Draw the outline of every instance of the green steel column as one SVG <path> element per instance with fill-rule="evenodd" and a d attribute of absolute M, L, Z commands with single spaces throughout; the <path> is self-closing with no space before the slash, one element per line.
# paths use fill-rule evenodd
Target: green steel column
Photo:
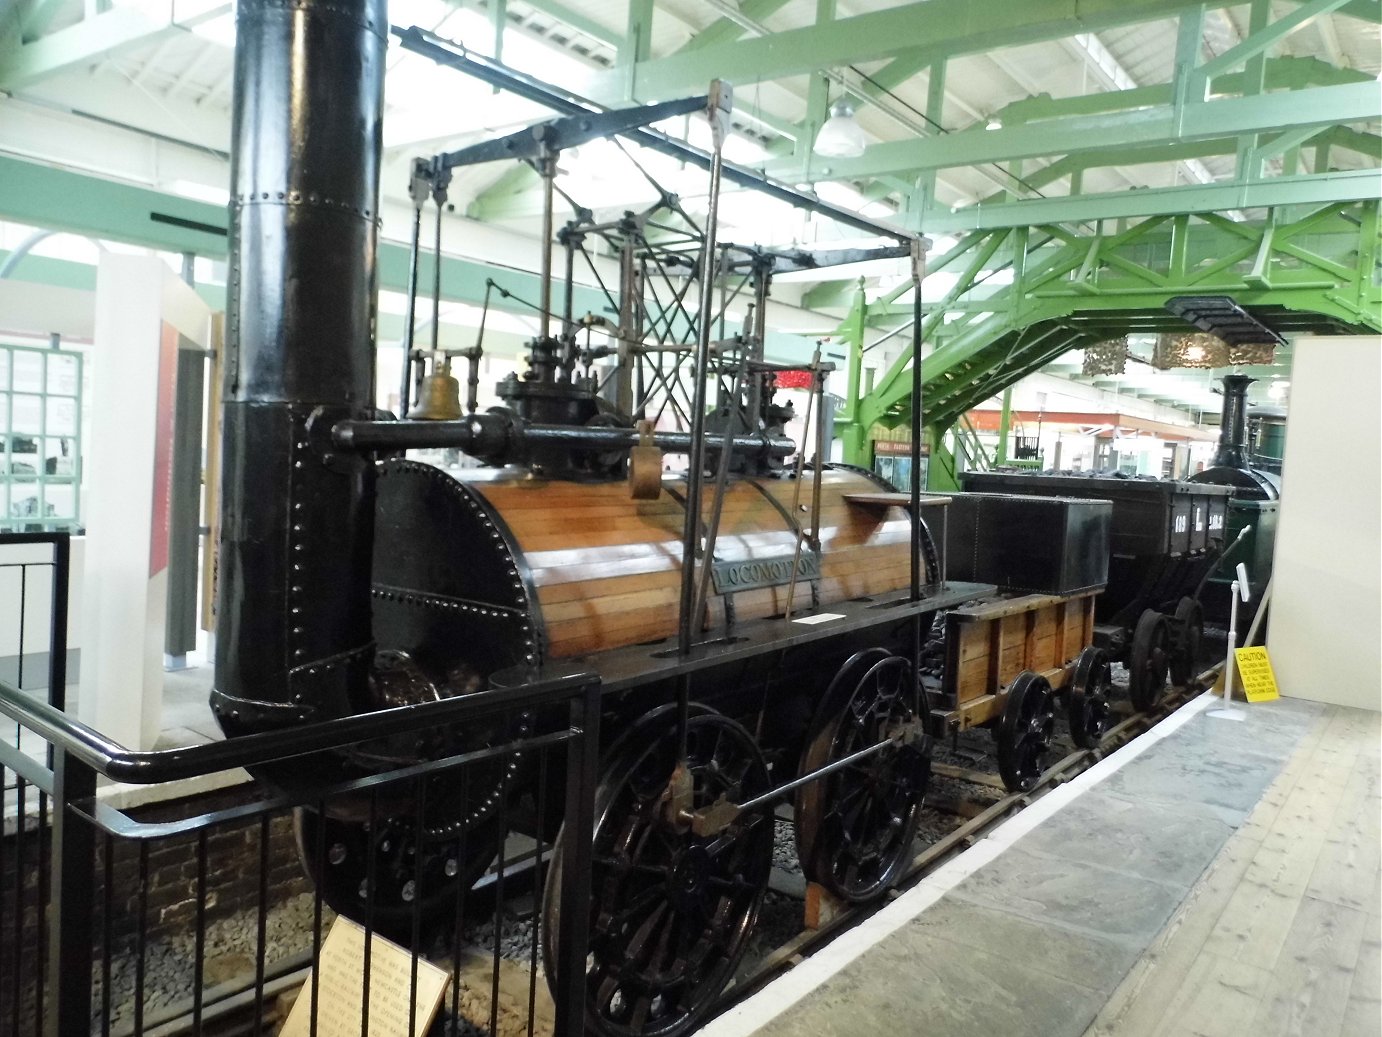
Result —
<path fill-rule="evenodd" d="M 811 177 L 815 140 L 828 117 L 829 97 L 829 82 L 823 75 L 814 75 L 809 78 L 806 103 L 807 111 L 801 127 L 801 131 L 794 143 L 794 153 L 800 164 L 800 175 L 803 180 L 809 181 Z"/>
<path fill-rule="evenodd" d="M 937 133 L 944 132 L 942 120 L 946 93 L 945 87 L 947 68 L 945 59 L 938 59 L 929 66 L 926 111 L 926 119 L 935 129 Z M 918 188 L 923 195 L 923 206 L 934 206 L 935 202 L 935 192 L 938 173 L 937 169 L 928 169 L 923 171 L 917 179 Z"/>
<path fill-rule="evenodd" d="M 925 432 L 929 453 L 927 487 L 930 491 L 943 492 L 955 492 L 961 490 L 956 470 L 957 464 L 955 454 L 945 444 L 945 427 L 927 426 Z"/>
<path fill-rule="evenodd" d="M 864 288 L 865 280 L 860 277 L 849 315 L 841 326 L 839 333 L 847 348 L 847 385 L 845 407 L 837 420 L 836 427 L 841 438 L 844 460 L 850 464 L 871 466 L 872 460 L 866 437 L 868 430 L 860 423 L 860 411 L 863 340 L 867 323 L 868 305 Z"/>
<path fill-rule="evenodd" d="M 1357 278 L 1355 283 L 1357 306 L 1362 313 L 1369 315 L 1375 324 L 1382 321 L 1382 314 L 1376 306 L 1369 307 L 1369 297 L 1372 293 L 1379 250 L 1379 237 L 1382 233 L 1382 204 L 1374 200 L 1362 206 L 1361 213 L 1357 271 Z"/>
<path fill-rule="evenodd" d="M 1201 5 L 1182 12 L 1179 18 L 1172 88 L 1172 104 L 1174 115 L 1174 130 L 1178 136 L 1183 130 L 1186 105 L 1192 101 L 1197 102 L 1203 101 L 1203 96 L 1190 97 L 1191 84 L 1202 44 L 1205 7 Z"/>
<path fill-rule="evenodd" d="M 1237 170 L 1239 179 L 1252 181 L 1262 178 L 1262 161 L 1257 152 L 1261 139 L 1261 134 L 1249 134 L 1240 136 L 1237 151 Z M 1263 93 L 1265 86 L 1265 53 L 1255 53 L 1247 59 L 1244 69 L 1244 95 L 1257 95 Z M 1250 7 L 1248 39 L 1240 46 L 1244 46 L 1255 36 L 1261 35 L 1267 27 L 1271 13 L 1269 0 L 1253 0 Z"/>
<path fill-rule="evenodd" d="M 999 436 L 995 459 L 995 464 L 999 466 L 1007 464 L 1008 460 L 1008 449 L 1011 420 L 1012 388 L 1009 387 L 1003 390 L 1000 417 Z"/>

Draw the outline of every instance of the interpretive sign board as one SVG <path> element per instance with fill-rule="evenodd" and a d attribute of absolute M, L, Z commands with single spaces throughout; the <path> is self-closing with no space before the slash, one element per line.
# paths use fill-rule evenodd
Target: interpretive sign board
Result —
<path fill-rule="evenodd" d="M 321 1006 L 316 1019 L 316 1037 L 420 1037 L 427 1033 L 440 1006 L 450 978 L 448 972 L 424 960 L 416 959 L 416 984 L 414 997 L 414 958 L 407 950 L 373 933 L 370 942 L 367 1034 L 363 1029 L 365 988 L 365 934 L 363 928 L 345 918 L 337 918 L 321 947 L 316 974 L 316 994 Z M 310 973 L 280 1033 L 280 1037 L 310 1037 L 312 1031 L 313 979 Z"/>

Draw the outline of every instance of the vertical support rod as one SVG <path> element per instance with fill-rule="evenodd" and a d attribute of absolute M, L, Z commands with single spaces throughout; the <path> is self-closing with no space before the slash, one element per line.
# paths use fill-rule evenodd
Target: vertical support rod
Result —
<path fill-rule="evenodd" d="M 556 944 L 558 952 L 555 998 L 556 1006 L 555 1037 L 579 1037 L 584 1031 L 585 995 L 594 817 L 594 790 L 598 779 L 600 687 L 597 681 L 588 685 L 570 707 L 570 724 L 575 737 L 568 742 L 565 817 L 560 853 L 562 858 L 560 900 L 564 909 L 559 912 Z"/>
<path fill-rule="evenodd" d="M 814 375 L 814 387 L 817 399 L 816 455 L 813 482 L 811 547 L 818 552 L 821 546 L 820 537 L 821 521 L 822 481 L 824 469 L 828 459 L 824 456 L 828 448 L 828 430 L 830 426 L 827 421 L 825 383 L 827 374 L 819 367 L 819 348 L 813 357 Z"/>
<path fill-rule="evenodd" d="M 636 349 L 642 338 L 639 316 L 642 296 L 642 285 L 636 260 L 636 240 L 632 229 L 625 227 L 620 252 L 620 305 L 616 384 L 616 405 L 623 413 L 642 419 L 643 413 L 635 414 L 634 369 L 640 363 Z"/>
<path fill-rule="evenodd" d="M 418 203 L 414 208 L 410 246 L 406 310 L 404 319 L 398 412 L 400 418 L 406 417 L 411 404 L 410 394 L 412 361 L 415 329 L 422 209 Z"/>
<path fill-rule="evenodd" d="M 911 464 L 911 509 L 910 600 L 917 601 L 921 598 L 922 546 L 920 504 L 920 466 L 923 429 L 922 328 L 922 286 L 925 275 L 925 259 L 929 241 L 923 237 L 912 244 L 913 286 L 911 427 L 910 460 Z"/>
<path fill-rule="evenodd" d="M 921 346 L 922 342 L 922 286 L 925 256 L 924 245 L 913 244 L 913 273 L 914 279 L 912 329 L 912 377 L 910 457 L 910 515 L 911 519 L 910 570 L 910 601 L 920 601 L 923 580 L 922 521 L 920 506 L 921 480 L 920 465 L 923 430 L 922 411 L 923 390 Z M 924 709 L 926 699 L 921 680 L 923 633 L 923 616 L 919 612 L 912 617 L 911 660 L 915 695 L 914 710 L 923 719 L 923 727 L 930 718 Z"/>
<path fill-rule="evenodd" d="M 442 259 L 442 231 L 444 194 L 437 198 L 433 256 L 434 260 L 432 301 L 433 307 L 431 335 L 431 348 L 434 354 L 439 351 L 440 304 Z"/>
<path fill-rule="evenodd" d="M 92 969 L 94 941 L 94 865 L 95 841 L 92 825 L 72 809 L 76 803 L 94 804 L 97 772 L 59 747 L 54 749 L 52 848 L 50 863 L 50 882 L 48 975 L 54 980 L 45 995 L 49 998 L 45 1018 L 45 1037 L 89 1037 L 91 1029 Z"/>
<path fill-rule="evenodd" d="M 49 702 L 54 708 L 65 711 L 66 707 L 68 613 L 69 603 L 70 561 L 70 535 L 66 533 L 55 534 L 53 546 L 49 674 L 48 678 Z M 53 766 L 49 746 L 49 767 Z"/>
<path fill-rule="evenodd" d="M 543 343 L 550 338 L 552 260 L 551 254 L 554 229 L 554 181 L 556 169 L 554 154 L 545 153 L 538 163 L 543 186 L 543 205 L 541 239 L 542 248 L 540 278 L 539 323 L 538 340 Z"/>
<path fill-rule="evenodd" d="M 713 141 L 707 214 L 704 226 L 700 271 L 701 278 L 696 351 L 693 374 L 693 395 L 691 407 L 690 448 L 684 531 L 677 648 L 683 655 L 690 651 L 693 625 L 699 618 L 692 615 L 695 583 L 696 550 L 699 540 L 705 457 L 705 430 L 706 384 L 714 305 L 714 277 L 723 145 L 728 126 L 730 94 L 728 85 L 716 81 L 711 87 L 708 112 Z"/>
<path fill-rule="evenodd" d="M 568 233 L 564 235 L 565 261 L 564 293 L 563 304 L 563 336 L 570 337 L 575 334 L 574 321 L 574 256 L 576 248 L 576 242 L 574 236 Z M 574 366 L 575 360 L 574 352 L 569 363 Z"/>

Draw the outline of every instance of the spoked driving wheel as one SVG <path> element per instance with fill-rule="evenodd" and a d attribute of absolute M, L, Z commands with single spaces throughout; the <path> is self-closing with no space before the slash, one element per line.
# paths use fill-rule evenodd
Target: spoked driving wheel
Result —
<path fill-rule="evenodd" d="M 1174 638 L 1170 661 L 1170 679 L 1176 686 L 1185 687 L 1195 675 L 1195 667 L 1199 659 L 1203 637 L 1203 611 L 1198 601 L 1187 596 L 1181 598 L 1176 607 L 1173 623 Z"/>
<path fill-rule="evenodd" d="M 1047 680 L 1036 672 L 1024 671 L 1016 677 L 1008 688 L 1007 699 L 999 724 L 997 753 L 1001 778 L 1011 792 L 1026 791 L 1034 787 L 1040 779 L 1050 747 L 1054 724 L 1054 696 Z"/>
<path fill-rule="evenodd" d="M 1090 646 L 1081 651 L 1067 694 L 1068 719 L 1072 739 L 1077 747 L 1087 749 L 1098 747 L 1108 726 L 1110 717 L 1109 691 L 1111 683 L 1111 665 L 1106 653 L 1100 649 Z"/>
<path fill-rule="evenodd" d="M 796 835 L 799 857 L 807 877 L 847 902 L 864 902 L 889 889 L 909 859 L 931 766 L 923 728 L 916 711 L 917 693 L 914 672 L 907 659 L 876 650 L 854 655 L 837 675 L 823 701 L 826 715 L 819 717 L 800 763 L 802 776 L 891 739 L 888 747 L 799 788 L 795 802 Z"/>
<path fill-rule="evenodd" d="M 1129 694 L 1135 708 L 1141 712 L 1149 712 L 1159 703 L 1167 688 L 1171 655 L 1170 629 L 1165 617 L 1154 610 L 1143 611 L 1135 629 L 1129 664 Z"/>
<path fill-rule="evenodd" d="M 745 949 L 767 886 L 773 843 L 772 814 L 752 811 L 698 836 L 684 817 L 720 802 L 741 803 L 769 789 L 766 763 L 748 730 L 719 713 L 703 711 L 689 718 L 685 767 L 679 765 L 675 722 L 662 711 L 646 718 L 604 770 L 596 796 L 588 953 L 586 961 L 586 1033 L 674 1037 L 696 1029 L 733 973 Z M 544 954 L 548 978 L 555 977 L 562 862 L 560 853 L 549 870 L 544 903 Z"/>

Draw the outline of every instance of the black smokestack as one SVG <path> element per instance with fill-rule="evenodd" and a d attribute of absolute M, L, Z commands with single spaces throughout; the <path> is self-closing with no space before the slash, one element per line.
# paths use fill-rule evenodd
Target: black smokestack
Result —
<path fill-rule="evenodd" d="M 1247 389 L 1256 379 L 1243 375 L 1229 375 L 1222 378 L 1224 398 L 1218 447 L 1213 463 L 1215 467 L 1247 469 L 1248 461 L 1246 450 L 1247 432 Z"/>
<path fill-rule="evenodd" d="M 222 489 L 217 602 L 216 686 L 211 700 L 222 728 L 232 735 L 361 709 L 372 652 L 369 588 L 374 488 L 372 466 L 358 455 L 332 452 L 329 431 L 335 420 L 372 415 L 378 188 L 387 25 L 386 0 L 238 0 L 235 62 L 230 258 L 226 355 L 224 364 Z"/>

